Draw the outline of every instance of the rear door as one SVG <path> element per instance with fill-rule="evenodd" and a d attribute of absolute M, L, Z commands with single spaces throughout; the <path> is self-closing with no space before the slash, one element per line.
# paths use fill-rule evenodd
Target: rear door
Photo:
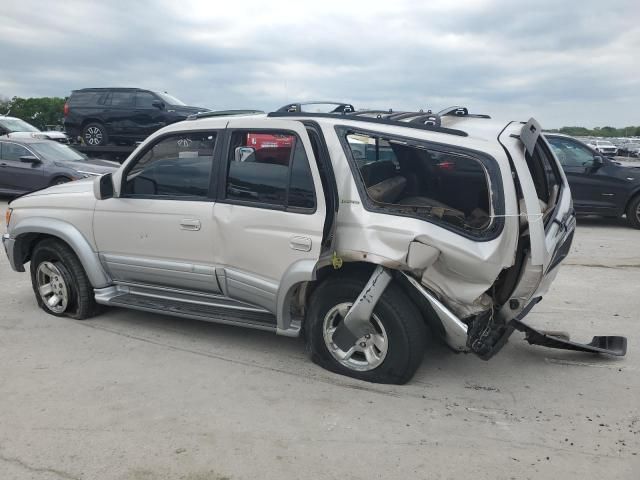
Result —
<path fill-rule="evenodd" d="M 224 266 L 223 288 L 230 297 L 262 306 L 275 312 L 279 295 L 294 275 L 298 282 L 311 279 L 321 251 L 326 210 L 322 185 L 313 150 L 305 126 L 299 122 L 247 117 L 229 120 L 226 134 L 226 151 L 218 188 L 218 196 L 214 209 L 215 229 L 219 236 L 216 248 L 216 261 Z"/>
<path fill-rule="evenodd" d="M 107 125 L 109 134 L 121 137 L 144 137 L 138 124 L 133 119 L 135 107 L 135 91 L 119 90 L 113 90 L 106 99 L 104 115 L 105 124 Z"/>

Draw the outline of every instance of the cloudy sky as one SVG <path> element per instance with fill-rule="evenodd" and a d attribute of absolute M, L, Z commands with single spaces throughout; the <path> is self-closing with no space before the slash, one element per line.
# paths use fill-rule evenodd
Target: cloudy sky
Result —
<path fill-rule="evenodd" d="M 507 0 L 279 1 L 220 0 L 126 1 L 58 1 L 2 0 L 0 4 L 0 96 L 67 96 L 72 89 L 95 86 L 134 86 L 167 91 L 189 104 L 217 109 L 254 108 L 270 110 L 290 101 L 327 100 L 351 101 L 357 108 L 438 109 L 455 104 L 468 106 L 472 111 L 514 119 L 539 118 L 547 128 L 566 125 L 597 126 L 640 125 L 640 0 L 540 0 L 533 2 Z"/>

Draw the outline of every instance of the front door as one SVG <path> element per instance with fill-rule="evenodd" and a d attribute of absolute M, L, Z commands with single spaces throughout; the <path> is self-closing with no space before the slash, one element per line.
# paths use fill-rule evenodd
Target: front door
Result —
<path fill-rule="evenodd" d="M 30 163 L 21 162 L 21 157 L 36 157 L 35 154 L 22 145 L 8 141 L 6 142 L 0 142 L 0 188 L 17 192 L 28 192 L 38 190 L 47 186 L 42 162 Z"/>
<path fill-rule="evenodd" d="M 230 120 L 227 129 L 227 149 L 222 164 L 218 198 L 214 207 L 214 217 L 219 240 L 216 250 L 216 261 L 224 265 L 224 289 L 230 297 L 256 304 L 275 312 L 278 294 L 294 274 L 300 281 L 310 279 L 320 255 L 325 215 L 325 204 L 321 181 L 311 144 L 305 127 L 299 122 L 249 117 Z"/>
<path fill-rule="evenodd" d="M 216 293 L 220 291 L 215 270 L 215 253 L 218 225 L 213 221 L 214 201 L 210 194 L 212 170 L 219 132 L 215 131 L 173 133 L 160 137 L 141 151 L 125 166 L 119 197 L 97 202 L 94 219 L 95 240 L 103 263 L 115 281 Z"/>
<path fill-rule="evenodd" d="M 166 124 L 165 120 L 166 112 L 163 110 L 153 105 L 153 101 L 161 100 L 151 93 L 146 91 L 137 91 L 135 97 L 135 110 L 131 120 L 135 123 L 136 133 L 143 138 L 160 129 Z"/>

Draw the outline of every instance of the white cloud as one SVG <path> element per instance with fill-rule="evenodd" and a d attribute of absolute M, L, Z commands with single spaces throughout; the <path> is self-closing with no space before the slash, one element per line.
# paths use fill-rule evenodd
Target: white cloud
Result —
<path fill-rule="evenodd" d="M 351 101 L 357 106 L 388 108 L 439 108 L 452 104 L 466 104 L 473 110 L 518 119 L 536 116 L 547 126 L 640 124 L 640 69 L 636 59 L 640 46 L 640 3 L 633 0 L 614 0 L 609 2 L 540 0 L 529 5 L 505 0 L 461 1 L 345 1 L 301 2 L 273 0 L 267 3 L 255 0 L 217 1 L 80 1 L 50 2 L 31 0 L 4 0 L 0 25 L 0 96 L 67 96 L 72 89 L 93 86 L 137 86 L 168 91 L 189 103 L 214 108 L 253 108 L 272 109 L 293 100 L 332 99 Z"/>

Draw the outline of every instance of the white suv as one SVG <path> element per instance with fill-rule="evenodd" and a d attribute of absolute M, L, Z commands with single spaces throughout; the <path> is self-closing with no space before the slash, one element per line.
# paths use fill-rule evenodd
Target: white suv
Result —
<path fill-rule="evenodd" d="M 575 344 L 562 335 L 540 332 L 520 322 L 549 287 L 570 247 L 575 221 L 568 183 L 536 121 L 501 123 L 457 107 L 438 112 L 355 111 L 350 104 L 334 104 L 330 113 L 306 113 L 304 104 L 291 104 L 269 114 L 252 111 L 210 112 L 158 130 L 137 148 L 116 173 L 41 190 L 13 201 L 7 214 L 8 233 L 2 238 L 12 267 L 21 272 L 29 261 L 35 297 L 42 308 L 53 315 L 84 319 L 96 314 L 98 303 L 267 330 L 291 337 L 303 334 L 313 360 L 332 371 L 375 382 L 403 383 L 409 380 L 420 364 L 429 334 L 440 337 L 455 351 L 471 351 L 486 360 L 499 350 L 515 328 L 525 332 L 530 343 L 624 356 L 627 347 L 624 337 L 596 337 L 590 345 Z"/>

